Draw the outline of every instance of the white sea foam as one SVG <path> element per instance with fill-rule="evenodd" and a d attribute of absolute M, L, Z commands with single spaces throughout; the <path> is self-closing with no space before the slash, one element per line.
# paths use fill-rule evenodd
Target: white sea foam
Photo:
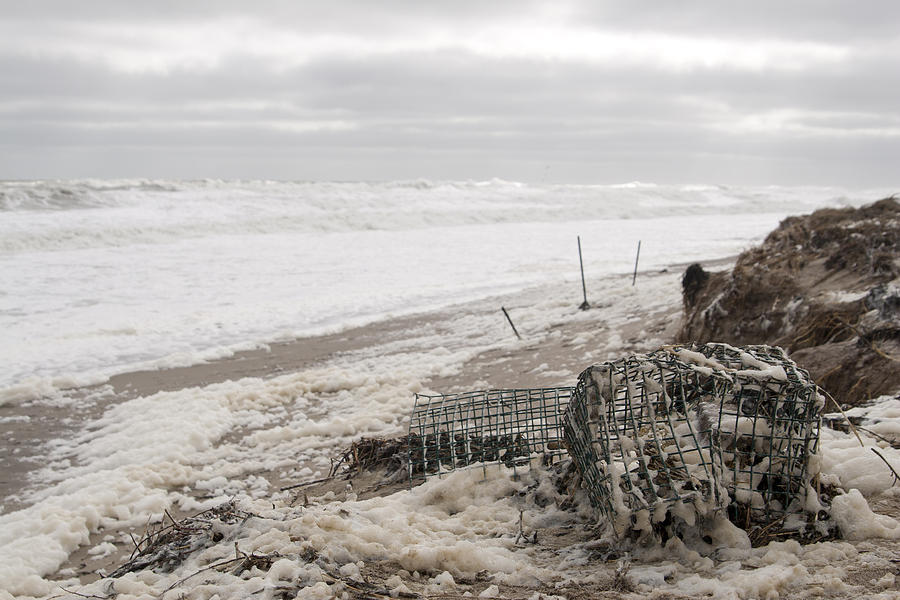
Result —
<path fill-rule="evenodd" d="M 785 214 L 809 211 L 821 205 L 857 204 L 878 197 L 879 191 L 853 193 L 831 188 L 742 188 L 629 184 L 624 186 L 532 185 L 505 181 L 352 183 L 90 180 L 70 181 L 0 182 L 0 330 L 4 333 L 0 351 L 0 404 L 46 395 L 65 381 L 100 381 L 113 374 L 135 369 L 192 364 L 227 354 L 240 347 L 320 332 L 338 330 L 393 314 L 413 312 L 543 284 L 573 282 L 578 277 L 574 237 L 581 234 L 589 278 L 630 270 L 638 240 L 642 240 L 641 267 L 654 270 L 669 264 L 734 254 L 764 236 Z"/>
<path fill-rule="evenodd" d="M 0 516 L 0 587 L 18 595 L 50 595 L 55 585 L 48 580 L 73 550 L 91 542 L 90 534 L 129 526 L 144 527 L 149 519 L 159 519 L 169 505 L 193 512 L 204 507 L 193 496 L 212 493 L 211 504 L 237 494 L 254 497 L 260 489 L 259 471 L 281 472 L 293 477 L 316 478 L 327 474 L 336 451 L 360 436 L 399 435 L 411 409 L 414 395 L 431 376 L 452 376 L 476 353 L 492 348 L 514 351 L 542 336 L 551 323 L 588 316 L 574 310 L 576 289 L 571 292 L 555 298 L 534 290 L 523 296 L 513 314 L 530 342 L 510 341 L 506 325 L 482 304 L 470 311 L 455 313 L 445 331 L 437 331 L 425 324 L 394 342 L 345 354 L 319 367 L 264 380 L 248 379 L 155 394 L 116 404 L 85 428 L 50 444 L 35 480 L 41 484 L 20 493 L 28 508 Z M 507 548 L 509 540 L 474 552 L 474 543 L 462 541 L 449 545 L 441 522 L 467 502 L 466 492 L 451 483 L 415 493 L 415 500 L 373 501 L 373 519 L 386 512 L 414 514 L 423 501 L 438 505 L 422 523 L 371 525 L 362 530 L 351 519 L 349 531 L 322 541 L 322 548 L 335 556 L 351 556 L 381 539 L 390 541 L 390 552 L 399 552 L 405 539 L 421 530 L 423 542 L 401 557 L 408 568 L 431 568 L 439 562 L 456 574 L 489 567 L 505 572 L 518 569 Z M 670 304 L 677 291 L 677 272 L 651 278 L 635 288 L 621 278 L 591 288 L 597 295 L 622 297 L 623 302 L 604 308 L 605 321 L 616 326 L 635 310 L 654 312 Z M 499 495 L 504 524 L 519 516 Z M 459 528 L 477 512 L 473 510 L 449 523 Z M 304 535 L 322 535 L 314 525 Z M 546 373 L 548 384 L 560 382 Z M 518 484 L 498 483 L 504 489 Z"/>
<path fill-rule="evenodd" d="M 386 436 L 401 433 L 414 396 L 432 376 L 453 376 L 476 353 L 491 349 L 506 353 L 538 351 L 542 338 L 554 335 L 554 324 L 593 320 L 616 330 L 641 315 L 667 311 L 677 314 L 680 272 L 674 271 L 630 285 L 630 278 L 612 277 L 592 283 L 591 297 L 618 300 L 597 302 L 596 311 L 576 311 L 581 286 L 568 286 L 557 295 L 547 293 L 547 287 L 517 293 L 514 315 L 527 340 L 513 340 L 488 300 L 453 314 L 439 332 L 424 322 L 398 340 L 344 354 L 316 367 L 263 380 L 245 379 L 139 397 L 114 405 L 84 428 L 50 444 L 35 479 L 40 485 L 21 493 L 27 508 L 0 516 L 0 598 L 56 595 L 60 585 L 84 595 L 104 595 L 108 580 L 81 587 L 72 573 L 56 573 L 77 547 L 96 549 L 97 554 L 131 548 L 128 536 L 106 537 L 131 525 L 139 529 L 173 506 L 192 513 L 237 495 L 240 506 L 260 516 L 240 525 L 239 536 L 198 552 L 172 573 L 145 573 L 117 578 L 113 588 L 120 598 L 176 597 L 182 590 L 163 591 L 220 559 L 234 556 L 236 541 L 241 552 L 277 553 L 282 557 L 268 568 L 239 577 L 212 570 L 204 583 L 189 582 L 223 598 L 242 598 L 286 582 L 308 585 L 297 597 L 332 597 L 340 593 L 318 563 L 299 558 L 311 550 L 350 579 L 362 561 L 390 560 L 408 571 L 420 570 L 428 593 L 447 593 L 455 584 L 487 571 L 494 585 L 531 586 L 560 577 L 577 584 L 598 576 L 598 563 L 581 543 L 555 552 L 533 551 L 515 544 L 521 518 L 530 529 L 576 524 L 577 515 L 559 512 L 554 501 L 542 507 L 520 505 L 518 493 L 530 485 L 529 479 L 514 479 L 499 466 L 483 484 L 480 472 L 464 472 L 386 497 L 357 501 L 354 494 L 311 499 L 309 507 L 291 506 L 258 473 L 272 472 L 286 479 L 313 479 L 327 473 L 335 453 L 361 435 Z M 730 558 L 714 561 L 675 539 L 635 567 L 631 580 L 642 594 L 657 588 L 683 595 L 711 594 L 722 598 L 788 596 L 827 577 L 829 590 L 840 589 L 844 564 L 858 552 L 851 544 L 834 542 L 803 547 L 787 541 L 752 550 L 734 527 L 715 533 L 727 542 Z M 843 460 L 868 458 L 852 437 L 837 433 L 822 438 L 825 472 L 840 484 L 857 486 L 865 493 L 881 491 L 888 480 L 881 471 L 879 487 L 859 474 L 873 465 L 843 469 Z M 861 535 L 895 535 L 899 528 L 889 520 L 873 516 L 861 495 L 851 494 L 841 502 L 841 521 Z M 876 414 L 883 419 L 893 418 L 895 407 L 884 403 Z M 535 369 L 551 384 L 561 383 L 549 369 Z M 831 561 L 837 569 L 818 576 L 814 570 Z M 604 348 L 585 349 L 601 354 L 619 347 L 621 339 Z M 555 488 L 547 482 L 542 486 L 552 499 Z M 887 459 L 896 462 L 898 453 L 885 450 Z M 401 589 L 402 581 L 394 580 L 391 589 Z"/>

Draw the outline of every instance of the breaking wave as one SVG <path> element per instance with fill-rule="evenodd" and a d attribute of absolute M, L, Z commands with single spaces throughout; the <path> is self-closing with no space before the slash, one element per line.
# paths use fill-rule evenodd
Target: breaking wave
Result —
<path fill-rule="evenodd" d="M 382 230 L 390 231 L 487 224 L 613 219 L 636 219 L 695 214 L 802 212 L 824 205 L 858 204 L 876 198 L 878 192 L 851 193 L 837 188 L 754 188 L 701 185 L 670 186 L 635 182 L 617 185 L 530 184 L 496 179 L 488 181 L 433 181 L 422 179 L 390 182 L 340 182 L 105 180 L 0 182 L 0 253 L 115 246 L 139 243 L 167 243 L 183 239 L 215 235 Z"/>

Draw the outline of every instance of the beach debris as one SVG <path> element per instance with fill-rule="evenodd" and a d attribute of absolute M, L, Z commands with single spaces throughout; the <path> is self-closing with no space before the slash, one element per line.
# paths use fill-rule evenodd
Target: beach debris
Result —
<path fill-rule="evenodd" d="M 575 387 L 495 390 L 431 396 L 417 395 L 406 441 L 407 471 L 412 482 L 463 468 L 501 464 L 514 469 L 538 463 L 551 464 L 570 457 L 590 501 L 618 537 L 665 539 L 702 520 L 723 515 L 760 539 L 791 528 L 804 529 L 803 518 L 787 519 L 821 506 L 813 488 L 816 472 L 809 459 L 816 453 L 824 397 L 805 371 L 792 362 L 781 348 L 762 345 L 741 347 L 713 343 L 702 345 L 673 345 L 589 367 L 582 372 Z"/>
<path fill-rule="evenodd" d="M 579 259 L 582 286 L 583 292 L 583 301 L 579 308 L 581 310 L 589 310 L 591 307 L 587 299 L 585 278 L 584 273 L 584 269 L 582 255 L 582 250 L 581 245 L 580 236 L 577 236 L 577 240 Z"/>
<path fill-rule="evenodd" d="M 506 308 L 501 306 L 501 309 L 512 329 L 518 340 L 522 340 L 521 336 L 517 330 Z"/>
<path fill-rule="evenodd" d="M 581 487 L 605 524 L 612 527 L 614 537 L 640 541 L 652 537 L 663 542 L 708 519 L 726 517 L 760 543 L 786 534 L 807 541 L 833 534 L 817 520 L 833 494 L 817 480 L 817 462 L 809 460 L 816 453 L 825 398 L 806 372 L 789 359 L 781 348 L 762 345 L 739 347 L 714 342 L 702 345 L 672 345 L 592 366 L 582 372 L 575 387 L 491 390 L 439 395 L 417 394 L 407 435 L 398 439 L 362 438 L 343 453 L 330 472 L 332 477 L 382 469 L 392 482 L 405 475 L 411 484 L 458 469 L 479 468 L 502 465 L 513 470 L 541 465 L 567 466 L 557 471 L 563 488 Z M 806 526 L 818 522 L 815 532 Z"/>
<path fill-rule="evenodd" d="M 352 443 L 349 449 L 344 452 L 331 468 L 330 477 L 338 475 L 343 467 L 343 472 L 349 475 L 363 471 L 369 471 L 377 469 L 384 469 L 389 476 L 407 467 L 406 456 L 408 452 L 408 438 L 374 438 L 364 437 Z"/>
<path fill-rule="evenodd" d="M 634 286 L 636 282 L 636 275 L 637 277 L 639 259 L 641 246 L 641 241 L 639 240 L 638 242 L 635 262 L 633 275 L 632 286 Z"/>
<path fill-rule="evenodd" d="M 196 551 L 216 545 L 228 536 L 233 529 L 254 515 L 236 508 L 233 502 L 227 502 L 178 521 L 166 512 L 169 522 L 147 530 L 140 540 L 133 539 L 135 548 L 129 560 L 109 575 L 114 578 L 133 572 L 149 569 L 161 573 L 168 573 L 174 570 Z M 228 564 L 249 564 L 260 557 L 243 555 L 247 560 L 232 561 Z"/>
<path fill-rule="evenodd" d="M 739 527 L 767 526 L 805 508 L 813 474 L 808 461 L 817 448 L 822 398 L 804 370 L 797 367 L 780 348 L 765 346 L 734 347 L 716 343 L 697 346 L 668 346 L 647 354 L 640 354 L 590 367 L 581 374 L 564 419 L 565 438 L 570 453 L 581 474 L 592 504 L 605 516 L 617 536 L 645 537 L 651 535 L 667 537 L 671 532 L 723 512 Z"/>
<path fill-rule="evenodd" d="M 492 463 L 500 463 L 511 468 L 528 467 L 534 459 L 545 464 L 554 462 L 566 454 L 562 433 L 562 416 L 573 392 L 573 387 L 506 389 L 468 392 L 460 394 L 432 395 L 417 394 L 409 425 L 407 459 L 410 481 L 444 473 L 454 469 L 478 465 L 485 469 Z"/>

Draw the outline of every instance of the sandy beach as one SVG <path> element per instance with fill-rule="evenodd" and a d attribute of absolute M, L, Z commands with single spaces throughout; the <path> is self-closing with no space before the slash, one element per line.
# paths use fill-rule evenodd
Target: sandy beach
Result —
<path fill-rule="evenodd" d="M 78 444 L 91 443 L 95 431 L 124 428 L 122 440 L 155 402 L 180 411 L 180 398 L 224 399 L 235 411 L 251 411 L 255 416 L 219 430 L 199 447 L 211 457 L 208 467 L 183 459 L 155 471 L 150 480 L 180 501 L 166 500 L 166 513 L 178 521 L 235 494 L 246 494 L 273 507 L 311 504 L 326 509 L 379 500 L 407 488 L 405 480 L 385 486 L 380 473 L 361 473 L 349 479 L 341 477 L 294 491 L 293 486 L 324 478 L 342 451 L 361 436 L 395 436 L 403 434 L 414 393 L 447 393 L 478 389 L 570 386 L 585 366 L 672 342 L 681 324 L 681 263 L 656 272 L 640 272 L 635 286 L 626 274 L 588 281 L 589 310 L 580 312 L 581 288 L 538 287 L 510 296 L 495 297 L 436 311 L 390 319 L 337 333 L 283 342 L 191 367 L 135 372 L 114 376 L 101 386 L 68 390 L 53 399 L 0 407 L 0 432 L 10 437 L 16 450 L 3 455 L 2 501 L 4 513 L 39 510 L 48 490 L 67 485 L 51 472 L 80 473 Z M 551 596 L 598 598 L 627 596 L 653 580 L 654 558 L 643 558 L 634 582 L 620 588 L 615 575 L 623 562 L 598 563 L 599 572 L 585 571 L 589 563 L 573 563 L 564 568 L 565 578 L 554 582 L 549 575 L 572 548 L 591 544 L 592 534 L 569 521 L 552 525 L 550 520 L 540 529 L 543 542 L 527 552 L 532 565 L 547 581 L 465 577 L 458 574 L 450 589 L 423 575 L 421 580 L 393 560 L 368 562 L 361 568 L 367 581 L 380 581 L 384 590 L 397 583 L 396 575 L 426 598 L 485 591 L 492 582 L 502 582 L 497 597 L 526 598 L 535 590 Z M 856 542 L 831 542 L 799 551 L 800 545 L 783 548 L 810 581 L 828 581 L 828 569 L 817 571 L 825 556 L 841 553 L 845 581 L 811 588 L 847 598 L 840 590 L 864 589 L 873 594 L 891 593 L 890 564 L 900 553 L 897 540 L 863 540 Z M 103 519 L 107 522 L 79 539 L 48 578 L 68 590 L 97 581 L 127 561 L 134 548 L 130 538 L 141 539 L 147 533 L 147 522 Z M 371 420 L 372 405 L 332 415 L 329 408 L 345 396 L 352 406 L 371 396 L 390 414 Z M 899 496 L 888 494 L 873 502 L 872 508 L 887 515 L 900 516 Z M 683 583 L 690 569 L 700 568 L 688 552 L 670 576 Z M 772 559 L 760 554 L 746 562 L 766 569 L 788 558 Z M 733 257 L 704 264 L 708 269 L 728 269 L 734 262 Z M 523 339 L 516 338 L 499 307 L 506 307 Z M 790 576 L 780 571 L 774 588 L 789 589 Z M 199 418 L 188 405 L 174 422 Z M 747 597 L 763 597 L 768 586 L 759 586 Z M 154 521 L 162 525 L 167 518 L 160 509 Z M 189 435 L 174 444 L 194 444 Z M 59 440 L 74 440 L 70 450 Z M 303 396 L 302 415 L 295 400 Z M 716 562 L 702 568 L 720 569 Z"/>
<path fill-rule="evenodd" d="M 11 440 L 11 451 L 0 456 L 0 504 L 6 514 L 29 507 L 41 494 L 22 494 L 31 486 L 41 487 L 40 474 L 46 475 L 48 449 L 56 440 L 77 438 L 108 411 L 136 399 L 237 381 L 265 380 L 341 364 L 351 364 L 371 356 L 399 360 L 410 354 L 452 354 L 454 363 L 403 382 L 409 404 L 415 392 L 447 393 L 479 389 L 573 386 L 579 372 L 589 364 L 628 353 L 649 350 L 670 340 L 677 328 L 680 311 L 679 286 L 682 265 L 674 265 L 664 272 L 640 273 L 634 287 L 628 274 L 589 282 L 591 309 L 580 312 L 581 286 L 570 289 L 536 288 L 514 296 L 492 298 L 428 313 L 391 319 L 333 334 L 271 344 L 267 348 L 237 353 L 230 357 L 190 367 L 135 372 L 113 376 L 105 385 L 66 390 L 58 398 L 0 407 L 0 434 Z M 131 552 L 127 547 L 98 561 L 85 552 L 110 531 L 94 536 L 60 568 L 73 569 L 87 580 L 96 578 L 98 572 L 109 572 Z M 296 475 L 302 458 L 282 469 L 258 469 L 255 474 L 268 480 L 270 490 L 304 481 Z M 447 340 L 459 337 L 446 334 L 479 322 L 496 322 L 488 335 L 472 333 L 464 347 L 446 347 Z M 223 445 L 249 443 L 257 427 L 228 432 L 219 442 Z M 523 339 L 517 340 L 499 307 L 506 306 Z M 399 435 L 409 415 L 398 413 L 394 419 L 399 426 L 387 432 Z M 324 453 L 336 457 L 344 444 L 339 437 Z M 287 412 L 266 427 L 277 427 L 289 422 L 293 415 Z M 712 260 L 713 267 L 727 265 L 732 259 Z M 309 479 L 322 475 L 318 470 Z"/>
<path fill-rule="evenodd" d="M 0 455 L 0 504 L 7 513 L 24 506 L 17 496 L 29 483 L 29 474 L 40 469 L 46 444 L 54 439 L 69 438 L 109 408 L 135 398 L 250 378 L 266 379 L 309 369 L 337 360 L 350 360 L 358 354 L 397 354 L 415 350 L 427 353 L 444 346 L 440 332 L 454 329 L 456 322 L 467 315 L 500 322 L 498 339 L 486 349 L 478 349 L 450 374 L 435 374 L 415 383 L 418 390 L 439 393 L 476 389 L 573 385 L 578 373 L 593 360 L 603 360 L 624 353 L 651 349 L 671 339 L 677 329 L 680 310 L 678 280 L 683 265 L 673 265 L 667 272 L 641 273 L 639 285 L 631 286 L 631 276 L 625 275 L 591 283 L 597 292 L 590 311 L 578 311 L 580 289 L 537 288 L 512 297 L 498 297 L 432 312 L 389 319 L 336 333 L 271 344 L 265 348 L 236 353 L 230 357 L 186 367 L 131 372 L 113 376 L 104 385 L 65 390 L 59 399 L 0 406 L 0 434 L 10 441 L 12 451 Z M 556 321 L 540 322 L 541 316 L 529 311 L 523 317 L 516 310 L 528 311 L 528 303 L 541 303 L 558 294 Z M 529 319 L 518 323 L 523 339 L 517 341 L 499 307 L 506 306 L 514 318 Z M 710 261 L 707 266 L 721 268 L 734 258 Z M 641 292 L 650 284 L 655 292 L 649 297 Z M 655 297 L 661 287 L 666 297 Z"/>

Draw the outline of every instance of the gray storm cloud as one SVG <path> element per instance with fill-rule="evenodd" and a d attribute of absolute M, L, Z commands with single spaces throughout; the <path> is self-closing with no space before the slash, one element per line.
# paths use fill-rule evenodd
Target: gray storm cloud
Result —
<path fill-rule="evenodd" d="M 900 112 L 895 101 L 900 83 L 900 34 L 886 23 L 900 21 L 895 3 L 869 3 L 864 10 L 833 2 L 749 3 L 734 11 L 716 2 L 589 3 L 341 3 L 244 2 L 141 3 L 43 3 L 11 7 L 0 27 L 0 177 L 193 177 L 301 179 L 490 178 L 592 182 L 650 181 L 877 186 L 897 184 L 894 164 L 900 150 Z"/>

